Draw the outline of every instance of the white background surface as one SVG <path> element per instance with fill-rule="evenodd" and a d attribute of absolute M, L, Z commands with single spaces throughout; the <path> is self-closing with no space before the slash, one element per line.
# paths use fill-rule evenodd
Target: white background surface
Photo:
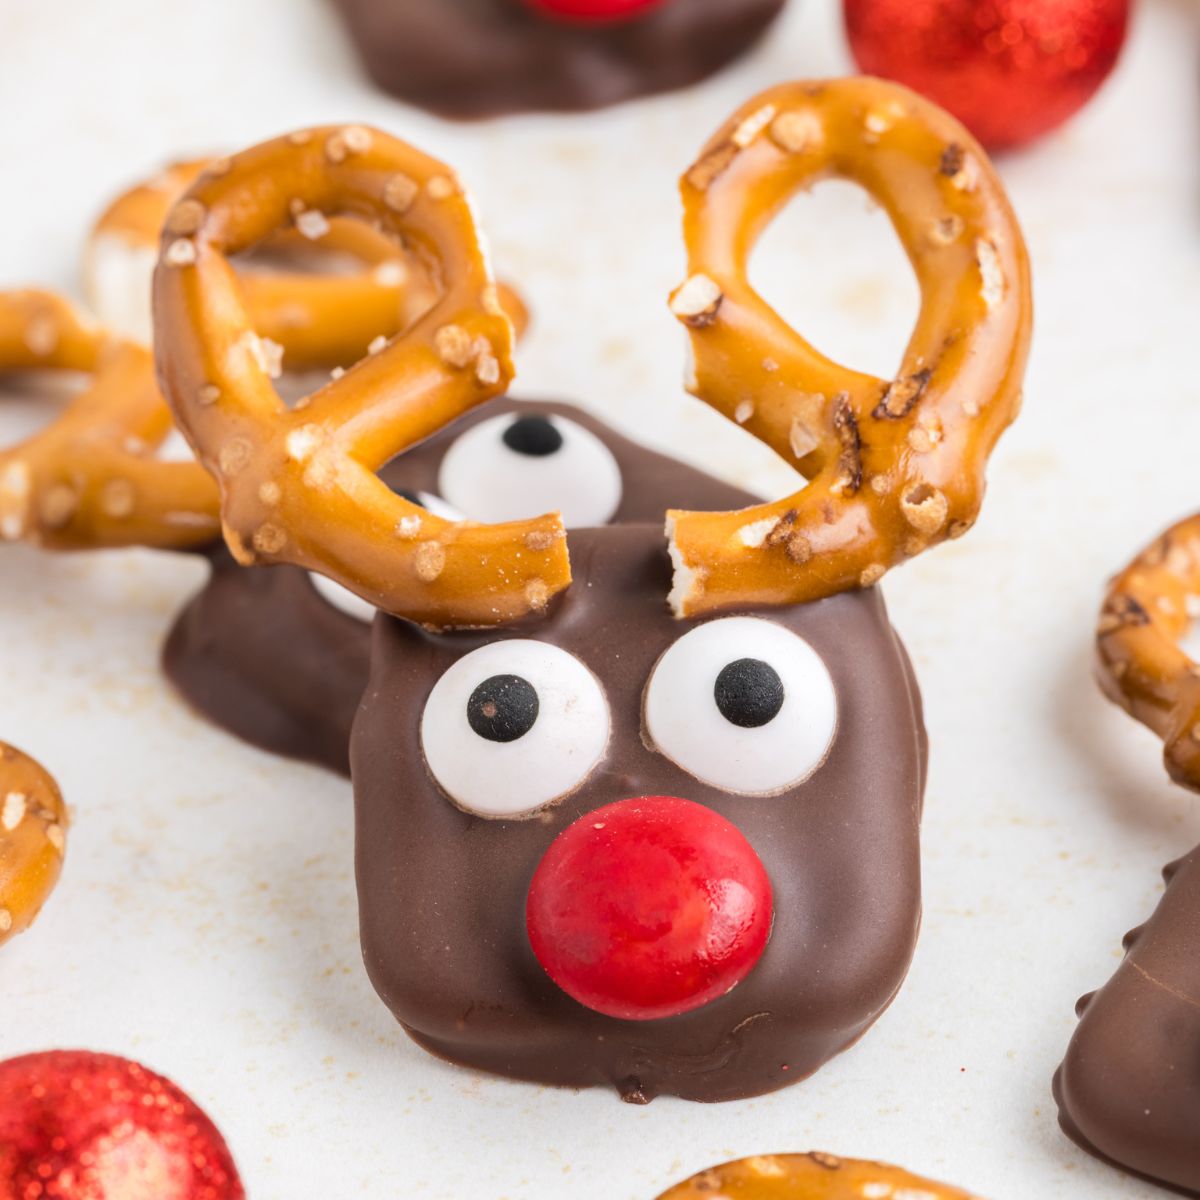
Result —
<path fill-rule="evenodd" d="M 993 460 L 991 497 L 977 531 L 889 578 L 887 592 L 924 686 L 934 753 L 925 824 L 926 922 L 910 979 L 895 1005 L 861 1044 L 805 1083 L 765 1099 L 708 1109 L 665 1099 L 635 1110 L 602 1090 L 577 1095 L 478 1077 L 428 1059 L 405 1040 L 366 982 L 357 946 L 349 785 L 244 748 L 193 719 L 159 679 L 155 651 L 169 619 L 200 578 L 194 564 L 143 554 L 53 560 L 9 547 L 0 556 L 0 732 L 55 770 L 77 812 L 63 882 L 37 928 L 0 955 L 0 1055 L 74 1044 L 132 1055 L 177 1079 L 209 1109 L 227 1134 L 255 1200 L 325 1196 L 647 1200 L 678 1177 L 734 1155 L 812 1148 L 895 1161 L 992 1198 L 1137 1198 L 1154 1192 L 1088 1160 L 1058 1133 L 1048 1084 L 1073 1029 L 1075 998 L 1112 974 L 1122 933 L 1147 915 L 1159 894 L 1159 868 L 1200 839 L 1194 801 L 1166 785 L 1155 740 L 1101 700 L 1088 675 L 1091 632 L 1103 578 L 1163 525 L 1198 505 L 1196 340 L 1200 274 L 1198 9 L 1182 0 L 1147 0 L 1114 83 L 1068 131 L 1002 164 L 1034 253 L 1040 317 L 1024 415 Z M 448 126 L 371 92 L 360 80 L 342 33 L 319 0 L 214 0 L 188 5 L 146 0 L 0 0 L 0 284 L 75 285 L 83 229 L 110 191 L 173 156 L 238 145 L 307 123 L 344 119 L 378 123 L 453 161 L 478 194 L 500 269 L 527 290 L 538 319 L 521 361 L 524 391 L 582 399 L 617 425 L 746 481 L 774 468 L 770 456 L 681 394 L 682 340 L 663 303 L 681 271 L 674 178 L 715 125 L 761 85 L 848 70 L 832 0 L 803 0 L 757 55 L 701 90 L 591 118 L 512 120 L 476 128 Z M 822 346 L 878 373 L 892 370 L 915 306 L 913 284 L 880 216 L 832 187 L 796 206 L 766 244 L 763 286 Z"/>

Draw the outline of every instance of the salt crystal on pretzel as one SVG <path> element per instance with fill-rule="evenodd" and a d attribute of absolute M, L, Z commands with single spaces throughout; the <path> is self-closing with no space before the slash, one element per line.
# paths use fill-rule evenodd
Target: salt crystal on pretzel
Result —
<path fill-rule="evenodd" d="M 15 748 L 0 741 L 0 945 L 27 929 L 37 916 L 59 879 L 65 850 L 65 837 L 68 820 L 63 798 L 55 781 L 39 764 Z"/>
<path fill-rule="evenodd" d="M 394 494 L 375 474 L 386 462 L 473 407 L 505 391 L 512 376 L 512 327 L 501 307 L 468 200 L 447 167 L 382 132 L 351 126 L 308 130 L 268 142 L 233 157 L 225 171 L 200 177 L 187 194 L 189 233 L 172 232 L 169 217 L 155 279 L 156 346 L 160 378 L 181 428 L 221 487 L 224 538 L 240 563 L 289 562 L 327 575 L 378 607 L 434 628 L 495 626 L 541 611 L 571 580 L 560 515 L 495 526 L 447 521 Z M 291 225 L 296 210 L 369 219 L 417 257 L 442 287 L 433 305 L 412 327 L 289 411 L 276 393 L 256 347 L 253 320 L 228 259 Z"/>
<path fill-rule="evenodd" d="M 172 432 L 172 417 L 155 384 L 152 353 L 137 344 L 114 337 L 82 316 L 67 300 L 47 291 L 0 292 L 0 372 L 84 372 L 92 378 L 55 421 L 19 444 L 0 451 L 0 539 L 23 540 L 49 549 L 68 550 L 137 546 L 181 548 L 209 543 L 219 534 L 218 495 L 210 478 L 197 463 L 160 461 L 153 453 Z"/>
<path fill-rule="evenodd" d="M 1105 598 L 1097 630 L 1098 677 L 1104 692 L 1114 701 L 1165 741 L 1165 765 L 1172 780 L 1194 791 L 1200 791 L 1200 667 L 1179 644 L 1200 611 L 1200 514 L 1186 518 L 1167 530 L 1112 580 Z"/>
<path fill-rule="evenodd" d="M 746 104 L 715 136 L 682 181 L 689 275 L 670 299 L 673 312 L 689 331 L 694 363 L 688 386 L 698 397 L 760 438 L 809 480 L 807 488 L 778 502 L 724 515 L 671 511 L 666 524 L 676 573 L 671 603 L 677 615 L 690 616 L 736 607 L 800 603 L 877 582 L 892 566 L 970 528 L 982 503 L 985 464 L 997 440 L 1017 412 L 1033 322 L 1029 262 L 1016 217 L 984 152 L 957 121 L 924 99 L 894 83 L 864 78 L 778 86 Z M 898 374 L 887 382 L 835 363 L 811 346 L 764 301 L 746 279 L 749 256 L 766 226 L 796 192 L 831 176 L 857 183 L 887 210 L 914 267 L 922 292 L 921 312 Z"/>
<path fill-rule="evenodd" d="M 657 1200 L 974 1200 L 967 1192 L 922 1178 L 896 1167 L 813 1152 L 809 1153 L 750 1157 L 706 1170 L 662 1194 Z"/>
<path fill-rule="evenodd" d="M 293 226 L 259 248 L 256 261 L 239 265 L 241 284 L 256 332 L 280 347 L 293 370 L 349 363 L 362 356 L 373 339 L 391 337 L 417 318 L 434 299 L 433 286 L 414 259 L 386 235 L 359 220 L 335 219 L 301 205 L 293 213 Z M 176 205 L 185 192 L 206 170 L 219 174 L 227 168 L 227 159 L 203 159 L 172 164 L 156 176 L 125 191 L 108 206 L 89 234 L 84 263 L 85 294 L 92 309 L 111 327 L 149 344 L 151 337 L 151 281 L 164 225 L 172 211 L 173 233 L 189 234 L 202 213 L 192 205 Z M 511 289 L 500 289 L 506 309 L 520 332 L 528 318 L 521 300 Z"/>

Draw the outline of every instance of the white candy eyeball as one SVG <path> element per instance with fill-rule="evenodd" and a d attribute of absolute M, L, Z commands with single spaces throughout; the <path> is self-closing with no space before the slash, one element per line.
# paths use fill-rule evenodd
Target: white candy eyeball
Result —
<path fill-rule="evenodd" d="M 375 606 L 339 583 L 316 572 L 310 572 L 309 577 L 318 594 L 331 606 L 365 624 L 372 624 L 377 611 Z M 401 496 L 422 507 L 429 512 L 446 520 L 457 522 L 463 520 L 463 515 L 456 509 L 437 496 L 430 493 L 412 491 L 405 489 L 393 489 Z"/>
<path fill-rule="evenodd" d="M 462 434 L 448 450 L 439 469 L 439 493 L 471 519 L 498 523 L 526 519 L 559 509 L 568 529 L 606 525 L 618 510 L 622 495 L 622 478 L 616 459 L 602 440 L 578 424 L 561 416 L 532 412 L 504 414 L 481 422 Z"/>
<path fill-rule="evenodd" d="M 822 764 L 834 739 L 837 723 L 837 698 L 834 684 L 822 659 L 804 639 L 783 626 L 762 618 L 732 617 L 701 624 L 678 639 L 656 664 L 647 688 L 644 709 L 647 736 L 661 753 L 704 784 L 733 794 L 766 795 L 787 791 L 801 783 Z"/>
<path fill-rule="evenodd" d="M 430 774 L 454 804 L 469 813 L 492 818 L 524 816 L 572 793 L 583 783 L 606 752 L 610 731 L 610 712 L 599 682 L 584 664 L 561 648 L 535 640 L 514 639 L 491 643 L 460 658 L 438 680 L 428 698 L 420 724 L 423 752 Z"/>

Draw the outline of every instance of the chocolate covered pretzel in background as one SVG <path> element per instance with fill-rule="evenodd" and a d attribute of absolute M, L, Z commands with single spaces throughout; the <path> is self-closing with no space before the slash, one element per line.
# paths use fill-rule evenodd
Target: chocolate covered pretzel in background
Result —
<path fill-rule="evenodd" d="M 1191 1195 L 1200 1195 L 1200 851 L 1199 847 L 1165 868 L 1166 891 L 1150 919 L 1125 937 L 1125 959 L 1109 983 L 1078 1002 L 1079 1024 L 1053 1084 L 1064 1130 L 1085 1149 L 1123 1169 Z M 1105 597 L 1096 636 L 1098 679 L 1106 695 L 1163 739 L 1165 770 L 1176 784 L 1200 792 L 1200 667 L 1179 645 L 1195 618 L 1200 591 L 1200 516 L 1192 516 L 1168 529 L 1114 578 Z"/>
<path fill-rule="evenodd" d="M 599 108 L 644 95 L 678 89 L 700 81 L 747 52 L 782 13 L 786 0 L 336 0 L 367 70 L 378 86 L 405 100 L 450 117 L 471 119 L 525 111 L 575 111 Z"/>

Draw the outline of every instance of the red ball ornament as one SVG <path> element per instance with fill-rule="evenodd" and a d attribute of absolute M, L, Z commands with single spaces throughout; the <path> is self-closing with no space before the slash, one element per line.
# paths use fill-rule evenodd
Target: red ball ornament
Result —
<path fill-rule="evenodd" d="M 544 14 L 571 21 L 600 24 L 617 22 L 641 16 L 656 8 L 661 7 L 668 0 L 523 0 L 527 6 Z"/>
<path fill-rule="evenodd" d="M 683 799 L 659 796 L 618 802 L 599 808 L 576 821 L 554 840 L 535 873 L 527 899 L 527 929 L 534 953 L 552 980 L 578 1002 L 600 1013 L 627 1020 L 646 1020 L 684 1014 L 724 995 L 748 974 L 761 957 L 769 937 L 773 908 L 771 884 L 756 852 L 734 825 L 712 810 Z"/>
<path fill-rule="evenodd" d="M 1055 129 L 1084 106 L 1112 71 L 1125 41 L 1132 0 L 845 0 L 845 22 L 853 55 L 861 71 L 895 80 L 916 90 L 956 115 L 987 147 L 998 149 L 1023 145 Z"/>
<path fill-rule="evenodd" d="M 245 1193 L 229 1152 L 219 1132 L 201 1110 L 173 1084 L 136 1063 L 116 1057 L 77 1051 L 54 1051 L 0 1062 L 0 1200 L 244 1200 Z"/>

